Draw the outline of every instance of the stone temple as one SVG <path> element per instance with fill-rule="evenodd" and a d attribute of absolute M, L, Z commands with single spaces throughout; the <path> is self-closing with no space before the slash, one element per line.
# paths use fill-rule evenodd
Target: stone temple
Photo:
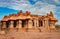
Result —
<path fill-rule="evenodd" d="M 0 30 L 7 30 L 7 29 L 11 31 L 18 31 L 31 32 L 49 32 L 56 31 L 55 24 L 57 21 L 57 20 L 53 15 L 52 11 L 49 12 L 51 13 L 44 16 L 33 14 L 32 14 L 28 11 L 27 10 L 24 14 L 22 11 L 23 10 L 19 10 L 21 11 L 16 14 L 11 14 L 8 16 L 4 16 L 2 20 L 0 22 Z"/>

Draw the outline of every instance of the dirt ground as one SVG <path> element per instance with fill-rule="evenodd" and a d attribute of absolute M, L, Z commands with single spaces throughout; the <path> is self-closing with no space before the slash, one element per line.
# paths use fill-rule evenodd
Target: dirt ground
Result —
<path fill-rule="evenodd" d="M 1 35 L 0 34 L 0 39 L 60 39 L 60 32 L 12 32 L 7 34 Z"/>

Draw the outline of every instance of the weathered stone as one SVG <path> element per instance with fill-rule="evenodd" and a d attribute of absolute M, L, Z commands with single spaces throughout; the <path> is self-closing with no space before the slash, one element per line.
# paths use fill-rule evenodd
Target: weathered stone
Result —
<path fill-rule="evenodd" d="M 34 32 L 32 31 L 37 32 L 35 31 L 39 32 L 37 31 L 42 32 L 47 32 L 52 31 L 50 32 L 56 31 L 55 25 L 55 21 L 56 23 L 57 21 L 56 17 L 55 19 L 51 10 L 49 15 L 48 13 L 46 16 L 37 15 L 31 14 L 29 13 L 31 12 L 27 11 L 24 13 L 23 14 L 22 9 L 19 13 L 18 11 L 18 14 L 11 14 L 8 16 L 4 16 L 3 20 L 2 18 L 0 25 L 2 23 L 3 26 L 1 26 L 2 30 L 3 28 L 7 28 L 11 30 L 12 31 L 18 30 L 19 31 L 25 31 L 23 32 L 30 31 Z M 17 20 L 17 21 L 16 22 L 16 20 Z M 33 20 L 33 21 L 32 22 L 32 20 Z M 9 23 L 6 23 L 7 22 Z"/>

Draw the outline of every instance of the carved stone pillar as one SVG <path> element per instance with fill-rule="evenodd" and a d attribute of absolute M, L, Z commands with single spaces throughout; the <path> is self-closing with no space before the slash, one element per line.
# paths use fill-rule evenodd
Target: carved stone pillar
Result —
<path fill-rule="evenodd" d="M 28 31 L 32 31 L 33 28 L 32 24 L 32 20 L 29 20 L 28 23 Z"/>
<path fill-rule="evenodd" d="M 37 19 L 36 21 L 37 23 L 37 27 L 39 27 L 39 23 Z"/>
<path fill-rule="evenodd" d="M 45 28 L 47 25 L 47 21 L 45 19 L 44 23 L 45 21 Z"/>
<path fill-rule="evenodd" d="M 47 17 L 44 21 L 45 27 L 49 27 L 49 19 Z"/>
<path fill-rule="evenodd" d="M 19 25 L 19 29 L 22 28 L 22 21 L 21 20 L 17 21 L 19 22 L 18 27 Z"/>
<path fill-rule="evenodd" d="M 47 19 L 45 20 L 44 21 L 44 31 L 42 32 L 46 32 L 50 31 L 49 28 L 49 20 Z"/>
<path fill-rule="evenodd" d="M 14 28 L 14 20 L 13 22 L 11 19 L 9 28 Z"/>
<path fill-rule="evenodd" d="M 57 31 L 55 27 L 55 23 L 56 22 L 52 21 L 50 23 L 50 32 L 56 32 Z"/>
<path fill-rule="evenodd" d="M 53 22 L 50 22 L 50 28 L 55 28 L 55 22 L 51 21 Z"/>
<path fill-rule="evenodd" d="M 45 27 L 45 20 L 43 20 L 43 27 Z"/>
<path fill-rule="evenodd" d="M 34 20 L 34 25 L 35 29 L 37 26 L 37 22 L 38 21 Z"/>
<path fill-rule="evenodd" d="M 28 23 L 28 29 L 31 28 L 32 28 L 32 20 L 29 20 Z"/>
<path fill-rule="evenodd" d="M 3 27 L 1 28 L 5 29 L 6 27 L 6 22 L 3 22 Z"/>

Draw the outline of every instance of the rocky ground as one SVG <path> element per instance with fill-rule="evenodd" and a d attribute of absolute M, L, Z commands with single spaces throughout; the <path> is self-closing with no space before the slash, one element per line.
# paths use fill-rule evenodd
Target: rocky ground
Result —
<path fill-rule="evenodd" d="M 6 34 L 0 34 L 0 39 L 60 39 L 60 32 L 10 32 Z"/>

